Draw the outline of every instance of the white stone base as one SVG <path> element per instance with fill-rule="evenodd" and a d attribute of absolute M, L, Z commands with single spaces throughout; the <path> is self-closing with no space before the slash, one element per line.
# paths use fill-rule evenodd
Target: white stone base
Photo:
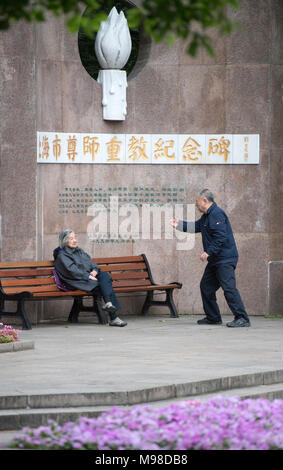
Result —
<path fill-rule="evenodd" d="M 100 70 L 97 81 L 102 85 L 102 95 L 103 117 L 104 120 L 116 120 L 120 121 L 125 120 L 127 112 L 126 96 L 127 80 L 127 75 L 125 71 L 117 70 Z"/>

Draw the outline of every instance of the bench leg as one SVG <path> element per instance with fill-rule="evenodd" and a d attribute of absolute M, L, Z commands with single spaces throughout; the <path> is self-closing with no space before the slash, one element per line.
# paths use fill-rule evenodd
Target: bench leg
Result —
<path fill-rule="evenodd" d="M 28 317 L 25 310 L 24 305 L 24 299 L 20 299 L 17 303 L 17 308 L 16 315 L 17 315 L 21 316 L 22 320 L 22 327 L 25 331 L 26 330 L 32 329 L 32 327 Z"/>
<path fill-rule="evenodd" d="M 173 295 L 173 289 L 169 289 L 171 290 L 167 290 L 166 295 L 166 299 L 165 301 L 166 303 L 169 307 L 171 315 L 170 316 L 174 318 L 179 317 L 178 312 L 174 302 Z"/>
<path fill-rule="evenodd" d="M 75 297 L 73 303 L 72 308 L 69 315 L 68 320 L 68 322 L 73 323 L 78 323 L 78 317 L 80 312 L 81 300 L 80 298 Z"/>
<path fill-rule="evenodd" d="M 0 300 L 0 321 L 1 319 L 1 312 L 5 311 L 4 310 L 4 300 L 1 295 Z"/>
<path fill-rule="evenodd" d="M 14 312 L 10 312 L 4 311 L 4 302 L 5 302 L 3 298 L 0 299 L 0 318 L 2 317 L 1 316 L 5 316 L 12 317 L 17 316 L 21 317 L 22 321 L 22 328 L 23 330 L 27 330 L 32 329 L 32 327 L 27 314 L 24 307 L 24 299 L 20 299 L 16 300 L 17 304 L 17 310 Z"/>
<path fill-rule="evenodd" d="M 157 301 L 153 300 L 153 295 L 154 291 L 148 291 L 147 294 L 141 313 L 144 315 L 148 313 L 149 308 L 153 305 L 164 306 L 168 306 L 170 311 L 170 317 L 175 318 L 179 317 L 177 309 L 174 302 L 173 295 L 173 290 L 175 289 L 168 289 L 170 290 L 166 290 L 166 299 L 163 301 Z"/>
<path fill-rule="evenodd" d="M 153 291 L 148 291 L 147 294 L 145 301 L 143 305 L 141 313 L 142 315 L 146 315 L 148 312 L 150 307 L 153 303 Z"/>
<path fill-rule="evenodd" d="M 83 299 L 80 297 L 75 297 L 73 303 L 71 311 L 68 318 L 68 322 L 73 323 L 78 323 L 78 319 L 80 311 L 92 311 L 97 314 L 98 319 L 100 324 L 107 324 L 108 320 L 102 308 L 101 302 L 101 298 L 99 297 L 93 297 L 93 307 L 85 306 L 83 304 Z"/>

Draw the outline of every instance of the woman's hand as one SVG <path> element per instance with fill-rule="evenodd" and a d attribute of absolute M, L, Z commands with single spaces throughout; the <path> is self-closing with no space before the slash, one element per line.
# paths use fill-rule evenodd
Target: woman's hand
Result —
<path fill-rule="evenodd" d="M 98 272 L 94 270 L 90 272 L 89 277 L 90 280 L 97 280 L 96 276 L 98 273 Z"/>

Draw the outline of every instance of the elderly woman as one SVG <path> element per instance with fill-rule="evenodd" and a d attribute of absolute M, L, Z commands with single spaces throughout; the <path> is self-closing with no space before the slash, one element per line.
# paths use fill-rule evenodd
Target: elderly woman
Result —
<path fill-rule="evenodd" d="M 116 311 L 121 308 L 113 289 L 112 284 L 112 279 L 108 273 L 100 271 L 99 267 L 94 263 L 89 255 L 79 247 L 77 238 L 73 230 L 67 229 L 63 229 L 59 236 L 59 247 L 55 249 L 53 253 L 55 261 L 54 266 L 57 273 L 60 279 L 69 290 L 78 289 L 88 292 L 97 293 L 97 288 L 99 288 L 105 303 L 104 309 L 109 313 L 110 319 L 109 325 L 122 327 L 128 325 L 116 315 Z"/>

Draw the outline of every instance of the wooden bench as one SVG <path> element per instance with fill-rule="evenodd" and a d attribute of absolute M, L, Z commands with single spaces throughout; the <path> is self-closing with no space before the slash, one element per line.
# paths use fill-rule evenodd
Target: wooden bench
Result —
<path fill-rule="evenodd" d="M 0 263 L 0 316 L 18 316 L 22 318 L 23 329 L 31 329 L 31 324 L 25 309 L 25 300 L 42 300 L 73 297 L 73 305 L 68 318 L 68 322 L 77 322 L 80 311 L 96 311 L 100 323 L 106 324 L 108 320 L 102 308 L 101 298 L 93 298 L 93 306 L 84 306 L 83 298 L 91 295 L 87 292 L 78 290 L 64 292 L 57 287 L 52 272 L 54 265 L 53 261 Z M 167 306 L 170 311 L 171 317 L 179 317 L 173 298 L 173 289 L 180 289 L 183 285 L 178 282 L 167 284 L 155 284 L 153 280 L 147 257 L 143 254 L 138 256 L 99 258 L 94 259 L 102 271 L 108 271 L 113 280 L 113 287 L 116 294 L 123 293 L 147 292 L 141 313 L 145 316 L 152 305 Z M 5 301 L 17 301 L 17 309 L 14 313 L 4 311 Z M 166 291 L 166 299 L 162 301 L 152 299 L 155 291 Z"/>

